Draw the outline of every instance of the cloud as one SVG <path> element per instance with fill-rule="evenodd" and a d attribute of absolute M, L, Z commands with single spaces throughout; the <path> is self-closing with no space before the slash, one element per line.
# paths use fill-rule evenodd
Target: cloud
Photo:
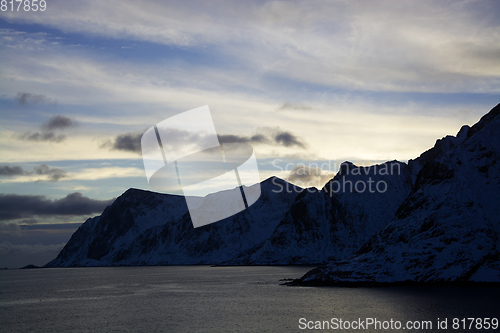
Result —
<path fill-rule="evenodd" d="M 221 143 L 237 143 L 260 144 L 279 145 L 287 147 L 291 147 L 296 146 L 302 148 L 306 148 L 306 145 L 294 134 L 288 131 L 282 130 L 278 127 L 273 128 L 267 127 L 257 128 L 257 133 L 253 135 L 249 136 L 237 135 L 218 135 L 219 141 Z"/>
<path fill-rule="evenodd" d="M 0 180 L 0 184 L 9 183 L 14 183 L 41 182 L 48 181 L 53 182 L 67 179 L 78 180 L 95 180 L 117 178 L 138 178 L 143 179 L 145 175 L 143 167 L 100 167 L 79 169 L 74 172 L 69 173 L 62 169 L 48 167 L 44 165 L 33 168 L 33 171 L 25 170 L 21 168 L 23 174 L 13 175 L 4 174 Z M 76 190 L 88 190 L 87 186 L 79 186 L 73 189 Z M 0 171 L 4 170 L 9 170 L 17 167 L 10 167 L 7 169 L 0 167 Z"/>
<path fill-rule="evenodd" d="M 15 99 L 20 105 L 24 105 L 27 104 L 28 100 L 30 99 L 32 95 L 28 93 L 18 93 L 18 94 L 15 98 Z"/>
<path fill-rule="evenodd" d="M 57 104 L 57 102 L 52 100 L 52 99 L 47 97 L 44 95 L 39 95 L 23 92 L 18 92 L 15 98 L 14 98 L 16 102 L 20 105 L 26 105 L 30 103 L 33 104 L 46 103 Z"/>
<path fill-rule="evenodd" d="M 271 141 L 269 138 L 261 134 L 258 134 L 250 136 L 234 135 L 231 134 L 227 135 L 218 135 L 219 142 L 222 143 L 246 143 L 250 144 L 263 143 L 270 143 Z"/>
<path fill-rule="evenodd" d="M 299 104 L 294 104 L 287 102 L 286 102 L 277 110 L 293 110 L 306 111 L 311 110 L 314 108 Z"/>
<path fill-rule="evenodd" d="M 53 132 L 43 132 L 41 133 L 37 132 L 33 133 L 29 132 L 21 135 L 18 137 L 22 140 L 40 142 L 53 142 L 58 143 L 63 141 L 66 139 L 66 135 L 62 134 L 57 135 Z"/>
<path fill-rule="evenodd" d="M 198 132 L 193 133 L 185 130 L 181 130 L 173 128 L 170 128 L 162 134 L 162 146 L 168 151 L 175 151 L 183 148 L 181 147 L 195 145 L 201 147 L 205 146 L 203 143 L 207 140 L 207 136 L 202 133 Z M 141 140 L 144 131 L 132 132 L 121 134 L 101 145 L 101 148 L 106 148 L 112 150 L 128 151 L 138 153 L 142 153 Z M 261 134 L 257 134 L 250 137 L 231 135 L 218 135 L 219 141 L 221 143 L 263 143 L 270 142 L 270 139 Z"/>
<path fill-rule="evenodd" d="M 303 148 L 305 147 L 294 134 L 285 131 L 277 134 L 276 134 L 274 138 L 276 142 L 285 146 L 286 147 L 294 146 L 298 146 Z"/>
<path fill-rule="evenodd" d="M 62 169 L 56 168 L 51 168 L 47 165 L 46 164 L 42 164 L 42 165 L 34 167 L 34 173 L 38 175 L 45 175 L 49 176 L 49 180 L 52 181 L 58 181 L 62 178 L 66 178 L 67 177 L 67 173 Z"/>
<path fill-rule="evenodd" d="M 163 147 L 169 150 L 174 151 L 180 149 L 184 146 L 188 146 L 192 145 L 200 147 L 204 147 L 206 146 L 205 142 L 211 138 L 211 136 L 205 132 L 201 131 L 193 131 L 183 130 L 175 128 L 169 128 L 160 134 L 162 142 Z"/>
<path fill-rule="evenodd" d="M 141 138 L 145 131 L 140 132 L 130 132 L 118 135 L 113 140 L 108 140 L 101 145 L 100 148 L 106 148 L 110 150 L 116 150 L 127 151 L 141 154 Z"/>
<path fill-rule="evenodd" d="M 120 40 L 124 43 L 142 41 L 192 50 L 211 46 L 221 54 L 247 66 L 247 71 L 319 85 L 375 91 L 403 91 L 452 92 L 475 91 L 498 92 L 498 74 L 497 55 L 499 50 L 497 14 L 499 9 L 497 1 L 481 1 L 481 7 L 474 1 L 461 1 L 453 4 L 437 1 L 413 1 L 397 6 L 388 1 L 375 4 L 371 1 L 249 1 L 245 2 L 225 1 L 209 5 L 199 2 L 195 11 L 188 3 L 174 1 L 138 3 L 132 0 L 111 0 L 107 1 L 94 1 L 92 6 L 85 6 L 64 1 L 56 1 L 58 10 L 38 15 L 20 18 L 9 12 L 5 13 L 10 20 L 22 20 L 27 23 L 36 23 L 67 32 L 96 35 Z M 34 36 L 6 31 L 5 36 L 13 39 L 7 46 L 14 48 L 20 45 L 47 46 L 48 35 Z M 198 68 L 191 66 L 198 73 Z"/>
<path fill-rule="evenodd" d="M 356 103 L 357 111 L 379 116 L 388 113 L 383 109 L 398 104 L 402 116 L 415 103 L 415 114 L 431 111 L 419 99 L 443 100 L 439 103 L 459 104 L 460 96 L 386 94 L 378 95 L 377 91 L 406 91 L 459 92 L 498 91 L 498 67 L 491 64 L 498 45 L 495 21 L 490 19 L 495 10 L 485 10 L 491 3 L 462 11 L 465 1 L 452 6 L 438 3 L 411 1 L 401 6 L 394 6 L 387 1 L 374 6 L 369 2 L 327 1 L 295 2 L 236 2 L 228 6 L 217 3 L 208 10 L 202 6 L 188 14 L 195 19 L 182 22 L 180 12 L 189 8 L 181 2 L 165 4 L 149 2 L 143 7 L 134 7 L 134 2 L 121 1 L 127 9 L 112 17 L 107 14 L 118 3 L 111 0 L 82 8 L 83 12 L 75 12 L 73 5 L 57 2 L 58 11 L 42 16 L 22 18 L 10 13 L 11 22 L 38 20 L 40 30 L 52 25 L 51 33 L 74 31 L 80 34 L 67 34 L 60 44 L 37 54 L 6 48 L 2 74 L 12 97 L 19 91 L 42 92 L 65 103 L 92 120 L 95 130 L 105 130 L 105 123 L 151 126 L 151 119 L 163 119 L 164 114 L 206 104 L 217 106 L 229 116 L 219 116 L 228 120 L 219 133 L 232 134 L 251 134 L 254 128 L 268 124 L 276 124 L 306 139 L 311 151 L 322 157 L 407 159 L 432 145 L 439 136 L 457 131 L 443 119 L 425 121 L 433 127 L 418 126 L 384 126 L 384 117 L 367 121 L 339 103 L 366 100 L 367 107 Z M 125 58 L 112 53 L 111 46 L 132 45 L 130 38 L 145 41 L 143 53 Z M 99 38 L 84 52 L 66 47 L 68 43 L 88 42 L 87 36 L 94 33 L 116 42 L 107 44 L 106 58 L 99 47 L 102 43 Z M 95 158 L 94 132 L 83 139 L 74 140 L 80 158 Z M 47 143 L 44 148 L 30 153 L 39 155 L 45 154 L 54 159 L 68 159 L 71 153 L 63 144 L 55 149 Z M 284 102 L 305 106 L 315 106 L 313 111 L 275 112 Z M 99 158 L 130 158 L 131 153 L 124 150 L 112 152 L 98 151 Z M 258 154 L 282 154 L 285 146 L 260 145 Z M 13 144 L 8 156 L 29 156 Z M 441 116 L 444 109 L 437 105 L 435 116 Z M 176 47 L 175 41 L 189 41 L 181 47 Z M 30 154 L 30 161 L 45 161 Z M 187 38 L 161 38 L 168 34 Z M 162 52 L 168 48 L 157 44 L 168 44 L 172 52 Z M 123 132 L 134 131 L 135 127 L 129 126 Z M 466 40 L 471 47 L 458 45 Z M 227 10 L 234 10 L 234 16 L 227 15 Z M 464 75 L 469 70 L 478 74 Z M 412 132 L 402 133 L 408 127 Z"/>
<path fill-rule="evenodd" d="M 6 48 L 12 49 L 20 51 L 40 51 L 44 50 L 47 44 L 49 35 L 43 32 L 38 32 L 28 33 L 21 31 L 17 31 L 10 29 L 0 29 L 0 44 Z"/>
<path fill-rule="evenodd" d="M 56 200 L 51 200 L 42 195 L 28 195 L 6 194 L 0 194 L 0 220 L 10 220 L 26 218 L 31 218 L 35 216 L 66 216 L 87 215 L 95 213 L 99 213 L 103 211 L 105 207 L 112 203 L 115 199 L 105 200 L 96 200 L 84 196 L 80 193 L 76 192 L 67 195 L 66 197 Z"/>
<path fill-rule="evenodd" d="M 25 171 L 19 166 L 12 166 L 14 167 L 9 166 L 5 165 L 7 166 L 0 166 L 0 176 L 12 176 L 25 175 Z"/>
<path fill-rule="evenodd" d="M 50 131 L 58 129 L 65 129 L 74 126 L 76 126 L 76 124 L 71 118 L 64 116 L 60 115 L 56 115 L 51 118 L 47 122 L 42 125 L 43 128 Z"/>
<path fill-rule="evenodd" d="M 103 167 L 99 168 L 93 168 L 83 169 L 79 171 L 77 175 L 74 175 L 74 178 L 81 180 L 94 180 L 114 178 L 128 178 L 137 177 L 144 178 L 145 176 L 144 170 L 141 166 L 140 168 L 134 167 Z"/>
<path fill-rule="evenodd" d="M 53 130 L 64 130 L 70 127 L 76 126 L 76 122 L 68 117 L 60 115 L 57 115 L 52 117 L 46 122 L 41 125 L 42 132 L 37 132 L 33 133 L 29 132 L 17 136 L 22 140 L 40 142 L 54 142 L 56 143 L 64 141 L 66 139 L 66 135 L 62 134 L 56 134 Z"/>
<path fill-rule="evenodd" d="M 327 181 L 334 177 L 333 173 L 323 173 L 322 169 L 318 167 L 312 166 L 308 166 L 304 164 L 298 164 L 292 169 L 287 177 L 287 181 L 293 183 L 302 187 L 311 187 L 322 188 Z"/>
<path fill-rule="evenodd" d="M 10 166 L 6 165 L 4 166 L 0 166 L 0 176 L 5 176 L 9 177 L 16 176 L 32 176 L 41 175 L 48 176 L 48 181 L 54 181 L 52 182 L 58 181 L 63 178 L 68 178 L 67 172 L 62 169 L 58 168 L 51 168 L 46 164 L 42 164 L 34 167 L 32 171 L 28 171 L 19 166 Z M 37 181 L 43 181 L 43 179 L 37 179 Z"/>
<path fill-rule="evenodd" d="M 143 134 L 143 133 L 138 132 L 140 133 L 128 133 L 116 136 L 113 146 L 113 149 L 120 150 L 130 151 L 135 152 L 140 152 L 141 150 L 141 138 Z"/>

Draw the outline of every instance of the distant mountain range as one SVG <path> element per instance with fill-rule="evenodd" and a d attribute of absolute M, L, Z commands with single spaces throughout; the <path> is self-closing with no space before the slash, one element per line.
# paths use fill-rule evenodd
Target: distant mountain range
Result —
<path fill-rule="evenodd" d="M 463 126 L 456 137 L 449 136 L 437 141 L 435 146 L 407 164 L 394 161 L 368 167 L 360 167 L 348 162 L 343 163 L 338 173 L 320 190 L 299 188 L 275 176 L 261 182 L 261 198 L 245 211 L 221 221 L 198 228 L 193 228 L 184 197 L 130 189 L 115 200 L 101 215 L 87 220 L 74 234 L 58 256 L 44 267 L 206 264 L 235 265 L 324 264 L 293 283 L 312 285 L 316 284 L 341 285 L 366 283 L 421 282 L 465 282 L 469 281 L 500 282 L 500 103 L 472 127 Z"/>

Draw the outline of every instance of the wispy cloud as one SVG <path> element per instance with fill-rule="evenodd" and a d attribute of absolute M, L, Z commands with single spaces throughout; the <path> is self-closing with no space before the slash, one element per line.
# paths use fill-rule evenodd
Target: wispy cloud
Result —
<path fill-rule="evenodd" d="M 16 102 L 20 105 L 26 105 L 30 103 L 36 104 L 43 103 L 57 104 L 58 103 L 50 98 L 49 98 L 44 95 L 40 95 L 23 92 L 18 92 L 15 98 L 14 98 Z"/>
<path fill-rule="evenodd" d="M 42 163 L 42 165 L 33 167 L 33 171 L 24 169 L 18 166 L 0 166 L 0 184 L 24 183 L 37 182 L 54 182 L 67 180 L 76 181 L 88 181 L 101 180 L 105 179 L 110 180 L 116 178 L 138 178 L 142 179 L 145 175 L 143 167 L 121 167 L 113 166 L 107 167 L 83 168 L 78 168 L 69 172 L 59 168 L 52 168 Z M 91 187 L 80 185 L 72 185 L 71 189 L 78 190 L 90 190 Z"/>
<path fill-rule="evenodd" d="M 63 141 L 66 139 L 66 135 L 62 134 L 56 134 L 53 132 L 36 132 L 34 133 L 29 132 L 19 135 L 19 138 L 22 140 L 38 142 L 51 142 L 58 143 Z"/>
<path fill-rule="evenodd" d="M 51 168 L 46 164 L 42 164 L 34 167 L 32 171 L 25 170 L 19 166 L 10 166 L 8 165 L 0 166 L 0 176 L 5 176 L 9 177 L 18 176 L 33 176 L 37 178 L 36 181 L 50 181 L 54 182 L 58 181 L 63 178 L 67 178 L 68 176 L 67 172 L 62 169 L 58 168 Z M 47 176 L 47 179 L 41 179 L 37 176 Z"/>
<path fill-rule="evenodd" d="M 283 105 L 278 108 L 278 110 L 293 110 L 306 111 L 311 110 L 314 108 L 305 105 L 299 104 L 295 104 L 287 102 L 286 101 Z"/>
<path fill-rule="evenodd" d="M 99 168 L 88 168 L 80 170 L 76 173 L 72 175 L 72 177 L 81 180 L 98 180 L 102 179 L 123 178 L 139 177 L 145 179 L 145 173 L 142 167 L 103 167 Z"/>
<path fill-rule="evenodd" d="M 19 51 L 40 51 L 44 50 L 44 45 L 46 45 L 47 41 L 48 34 L 44 32 L 27 33 L 23 31 L 18 31 L 10 29 L 0 29 L 0 45 L 4 46 L 11 49 Z"/>
<path fill-rule="evenodd" d="M 46 164 L 42 164 L 42 165 L 35 167 L 34 168 L 34 174 L 39 175 L 44 175 L 48 176 L 49 180 L 52 181 L 58 181 L 63 178 L 67 178 L 68 176 L 66 172 L 62 169 L 58 168 L 51 168 L 47 165 Z"/>
<path fill-rule="evenodd" d="M 443 135 L 454 134 L 461 125 L 476 121 L 500 90 L 500 71 L 496 60 L 499 49 L 498 1 L 457 1 L 452 4 L 435 1 L 408 1 L 403 3 L 360 1 L 226 1 L 213 3 L 197 2 L 196 6 L 176 1 L 105 1 L 73 2 L 53 0 L 51 10 L 41 15 L 22 16 L 5 12 L 2 18 L 15 28 L 0 30 L 2 53 L 2 103 L 16 112 L 3 113 L 0 147 L 6 156 L 4 161 L 12 164 L 75 159 L 140 159 L 140 131 L 172 115 L 202 105 L 209 104 L 222 142 L 251 142 L 258 158 L 276 158 L 290 155 L 302 158 L 362 159 L 367 160 L 414 158 Z M 48 122 L 34 129 L 27 115 L 46 116 L 49 101 L 58 100 L 67 116 L 74 115 L 84 126 L 75 134 L 60 121 Z M 139 177 L 141 168 L 68 171 L 68 179 Z M 281 132 L 254 130 L 264 126 L 280 126 Z M 34 176 L 19 175 L 0 180 L 10 181 L 17 177 L 32 181 Z M 470 113 L 454 117 L 460 108 Z M 110 139 L 105 149 L 98 148 L 105 139 Z M 64 142 L 63 144 L 32 144 L 36 142 Z M 134 45 L 133 49 L 122 49 L 124 45 Z"/>
<path fill-rule="evenodd" d="M 196 12 L 191 5 L 175 1 L 138 3 L 134 1 L 92 1 L 83 6 L 53 0 L 55 10 L 39 15 L 22 18 L 29 22 L 41 24 L 68 31 L 117 39 L 141 41 L 191 49 L 215 46 L 221 57 L 236 59 L 249 71 L 328 86 L 377 91 L 439 91 L 444 92 L 473 91 L 498 92 L 498 77 L 500 73 L 496 59 L 499 51 L 497 15 L 499 11 L 497 1 L 461 1 L 450 4 L 437 1 L 413 1 L 395 5 L 391 2 L 374 3 L 370 1 L 330 1 L 248 2 L 226 1 L 209 5 L 199 1 Z M 7 19 L 14 19 L 14 13 L 6 13 Z"/>

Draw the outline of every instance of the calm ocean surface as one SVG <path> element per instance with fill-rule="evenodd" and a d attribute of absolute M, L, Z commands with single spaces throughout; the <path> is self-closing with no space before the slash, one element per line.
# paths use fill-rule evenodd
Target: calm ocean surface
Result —
<path fill-rule="evenodd" d="M 300 317 L 304 322 L 329 321 L 333 318 L 351 321 L 368 318 L 375 318 L 380 321 L 400 321 L 405 325 L 407 321 L 431 321 L 434 329 L 400 330 L 407 332 L 442 332 L 437 327 L 437 319 L 448 318 L 448 332 L 476 332 L 475 328 L 451 330 L 452 318 L 500 318 L 500 288 L 413 287 L 367 288 L 335 288 L 289 287 L 279 285 L 281 278 L 298 278 L 311 267 L 220 267 L 198 266 L 168 266 L 157 267 L 84 268 L 58 269 L 8 270 L 0 271 L 0 332 L 305 332 L 299 328 Z M 376 330 L 372 328 L 362 330 L 336 330 L 343 332 L 397 332 L 398 330 Z M 495 330 L 484 330 L 480 332 L 491 332 Z"/>

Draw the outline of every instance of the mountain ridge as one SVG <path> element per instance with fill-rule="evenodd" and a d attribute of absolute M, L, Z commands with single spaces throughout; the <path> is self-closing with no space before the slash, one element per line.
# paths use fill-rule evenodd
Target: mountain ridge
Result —
<path fill-rule="evenodd" d="M 498 203 L 500 199 L 500 139 L 498 135 L 500 128 L 500 104 L 467 131 L 467 135 L 458 145 L 440 153 L 423 165 L 417 176 L 411 192 L 398 209 L 393 220 L 368 240 L 354 256 L 345 260 L 333 261 L 307 273 L 292 284 L 299 285 L 368 285 L 390 283 L 449 283 L 500 282 L 500 209 Z"/>
<path fill-rule="evenodd" d="M 270 177 L 261 183 L 261 198 L 245 211 L 213 224 L 193 229 L 184 197 L 133 189 L 127 190 L 99 216 L 89 219 L 78 229 L 58 256 L 44 267 L 194 264 L 238 265 L 326 264 L 306 274 L 293 284 L 326 284 L 330 285 L 382 283 L 468 281 L 500 281 L 498 258 L 499 210 L 493 202 L 500 201 L 499 169 L 500 145 L 496 134 L 500 128 L 500 103 L 471 127 L 464 124 L 456 136 L 447 136 L 436 141 L 435 145 L 407 164 L 395 160 L 367 167 L 357 166 L 350 162 L 343 163 L 339 171 L 321 190 L 300 188 L 276 177 Z"/>

